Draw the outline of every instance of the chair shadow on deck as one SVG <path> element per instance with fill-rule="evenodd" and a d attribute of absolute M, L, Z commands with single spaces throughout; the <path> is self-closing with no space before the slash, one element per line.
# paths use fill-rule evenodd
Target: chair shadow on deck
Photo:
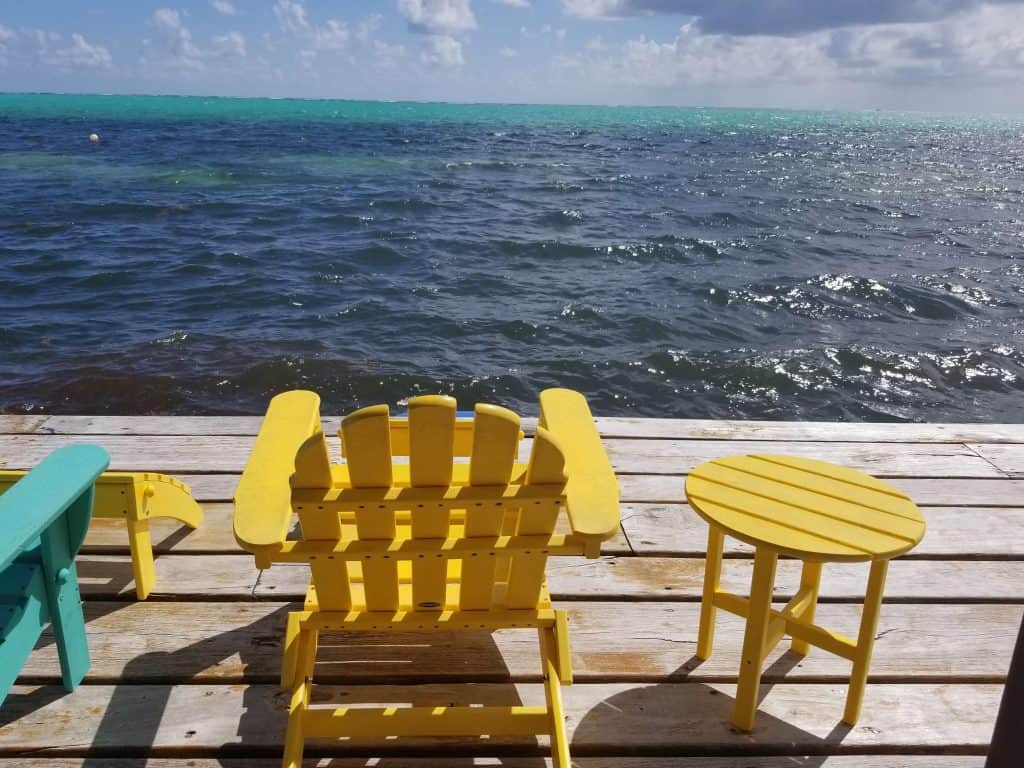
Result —
<path fill-rule="evenodd" d="M 719 757 L 729 755 L 751 759 L 782 754 L 793 768 L 819 768 L 832 756 L 852 728 L 836 718 L 836 724 L 825 737 L 818 736 L 759 709 L 754 731 L 747 733 L 739 731 L 731 722 L 735 700 L 712 684 L 690 680 L 694 671 L 705 662 L 695 655 L 666 677 L 666 682 L 639 685 L 611 696 L 590 709 L 573 730 L 573 755 L 604 754 L 639 754 Z M 758 700 L 760 705 L 776 684 L 785 682 L 785 676 L 804 659 L 788 650 L 764 669 Z M 644 737 L 652 731 L 663 735 L 657 742 Z"/>
<path fill-rule="evenodd" d="M 173 731 L 179 710 L 165 723 L 174 684 L 201 682 L 225 689 L 245 683 L 240 718 L 237 704 L 218 712 L 219 697 L 208 698 L 209 711 L 189 713 L 184 719 L 193 725 L 203 719 L 237 718 L 237 741 L 220 745 L 198 745 L 190 751 L 221 759 L 225 765 L 249 764 L 249 760 L 270 766 L 279 764 L 288 710 L 288 691 L 277 686 L 287 612 L 301 606 L 289 603 L 253 622 L 222 632 L 172 652 L 145 652 L 127 661 L 94 734 L 82 768 L 108 768 L 110 758 L 119 757 L 118 768 L 143 768 L 155 749 L 190 750 L 189 739 L 203 737 L 183 724 L 180 734 Z M 385 634 L 323 633 L 314 675 L 322 695 L 314 687 L 314 702 L 320 701 L 325 691 L 335 694 L 332 703 L 408 703 L 422 684 L 440 684 L 439 696 L 415 703 L 477 703 L 464 683 L 490 683 L 487 703 L 514 705 L 523 704 L 500 651 L 490 634 L 482 632 Z M 326 767 L 337 761 L 351 768 L 351 758 L 375 757 L 368 765 L 390 768 L 408 765 L 407 755 L 417 750 L 392 739 L 382 751 L 380 742 L 311 742 L 307 750 L 308 763 Z M 497 748 L 472 739 L 446 739 L 428 752 L 445 755 L 447 765 L 469 768 L 475 756 L 516 755 L 515 768 L 544 768 L 544 758 L 533 758 L 535 739 Z M 49 704 L 55 697 L 46 694 L 53 686 L 47 686 L 27 695 L 35 700 L 15 708 L 21 715 Z M 399 701 L 383 702 L 373 696 L 374 686 L 394 685 Z M 225 662 L 238 671 L 219 677 L 210 671 Z M 466 659 L 465 669 L 452 670 L 456 659 Z M 501 757 L 491 764 L 503 765 Z"/>

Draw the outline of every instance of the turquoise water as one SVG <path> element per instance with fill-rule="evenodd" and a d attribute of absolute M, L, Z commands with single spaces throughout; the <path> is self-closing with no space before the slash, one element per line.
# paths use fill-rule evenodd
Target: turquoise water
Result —
<path fill-rule="evenodd" d="M 0 252 L 6 281 L 0 304 L 0 408 L 19 411 L 256 413 L 274 392 L 297 385 L 319 390 L 332 411 L 437 389 L 530 410 L 540 388 L 560 384 L 587 392 L 597 412 L 642 415 L 835 419 L 1020 420 L 1024 417 L 1024 123 L 1018 118 L 751 110 L 435 104 L 167 97 L 0 95 Z"/>

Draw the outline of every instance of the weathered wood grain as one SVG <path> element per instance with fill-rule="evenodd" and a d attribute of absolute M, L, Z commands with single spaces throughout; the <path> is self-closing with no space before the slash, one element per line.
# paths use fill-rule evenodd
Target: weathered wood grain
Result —
<path fill-rule="evenodd" d="M 833 462 L 880 477 L 1004 477 L 1002 472 L 963 444 L 867 443 L 830 442 L 826 443 L 733 440 L 709 441 L 687 440 L 632 440 L 604 438 L 603 442 L 615 469 L 618 473 L 675 474 L 688 473 L 703 462 L 731 455 L 758 453 L 783 454 Z"/>
<path fill-rule="evenodd" d="M 154 550 L 159 553 L 171 552 L 182 553 L 243 553 L 233 536 L 232 525 L 233 505 L 226 503 L 205 503 L 203 524 L 195 530 L 167 518 L 156 518 L 150 523 Z M 127 528 L 122 520 L 94 518 L 83 546 L 83 552 L 102 553 L 128 553 Z M 611 554 L 629 554 L 631 550 L 621 529 L 617 535 L 603 544 L 602 551 Z"/>
<path fill-rule="evenodd" d="M 1024 508 L 982 507 L 923 507 L 928 528 L 926 537 L 907 557 L 949 557 L 953 559 L 988 557 L 1024 557 Z M 686 504 L 624 504 L 621 509 L 623 533 L 604 543 L 601 550 L 607 554 L 634 553 L 702 556 L 706 548 L 707 524 Z M 192 530 L 170 519 L 154 519 L 151 525 L 154 550 L 159 553 L 242 553 L 232 533 L 232 504 L 214 502 L 202 504 L 205 514 L 202 526 Z M 127 531 L 122 521 L 98 518 L 93 520 L 82 551 L 92 553 L 122 554 L 128 551 Z M 728 538 L 726 552 L 750 554 L 753 547 Z"/>
<path fill-rule="evenodd" d="M 1024 443 L 1024 424 L 902 423 L 796 422 L 745 420 L 659 419 L 596 416 L 595 420 L 603 437 L 654 439 L 756 440 L 785 441 L 897 443 L 950 443 L 973 442 L 1000 443 Z"/>
<path fill-rule="evenodd" d="M 956 443 L 967 442 L 994 443 L 1024 443 L 1024 424 L 876 423 L 814 422 L 793 422 L 740 420 L 660 419 L 598 416 L 594 418 L 602 436 L 609 438 L 800 441 L 823 442 Z M 0 434 L 22 434 L 35 432 L 45 434 L 147 435 L 176 434 L 201 435 L 256 435 L 263 416 L 152 416 L 0 415 Z M 336 432 L 339 416 L 323 416 L 325 431 Z M 524 413 L 524 428 L 529 434 L 535 426 L 535 419 Z"/>
<path fill-rule="evenodd" d="M 908 494 L 920 506 L 1024 506 L 1024 479 L 954 479 L 932 478 L 889 478 L 888 482 Z M 685 499 L 684 489 L 685 477 L 681 474 L 677 476 L 663 475 L 618 475 L 618 480 L 622 494 L 622 500 L 630 502 L 679 502 Z"/>
<path fill-rule="evenodd" d="M 1006 475 L 1015 478 L 1024 478 L 1024 445 L 979 444 L 970 446 L 970 448 L 986 459 Z"/>
<path fill-rule="evenodd" d="M 931 479 L 897 478 L 886 480 L 907 493 L 920 505 L 966 507 L 970 506 L 1019 507 L 1024 506 L 1024 479 Z M 623 502 L 650 503 L 677 503 L 684 500 L 684 475 L 618 475 Z M 238 473 L 180 473 L 175 476 L 189 485 L 195 498 L 205 502 L 226 502 L 231 500 L 239 479 Z"/>
<path fill-rule="evenodd" d="M 778 756 L 774 757 L 756 756 L 756 763 L 749 757 L 625 757 L 573 758 L 573 765 L 579 768 L 983 768 L 984 758 L 979 756 L 921 755 L 890 754 L 884 755 Z M 0 768 L 280 768 L 280 759 L 268 758 L 151 758 L 4 758 L 0 757 Z M 506 768 L 551 768 L 550 758 L 530 757 L 506 757 L 499 759 L 479 759 L 454 757 L 422 758 L 401 756 L 389 758 L 310 758 L 304 761 L 304 768 L 469 768 L 491 766 Z"/>
<path fill-rule="evenodd" d="M 686 474 L 702 462 L 728 455 L 759 452 L 797 455 L 835 462 L 882 477 L 999 478 L 1005 476 L 992 463 L 965 446 L 942 444 L 925 445 L 909 444 L 830 443 L 730 441 L 661 441 L 605 439 L 604 443 L 617 473 Z M 108 435 L 98 440 L 111 455 L 111 470 L 130 471 L 155 471 L 169 473 L 242 472 L 255 439 L 246 435 Z M 27 434 L 23 435 L 0 435 L 0 469 L 28 469 L 60 446 L 82 441 L 82 436 L 66 435 Z M 335 460 L 340 460 L 340 441 L 335 437 L 328 437 L 328 443 Z M 525 440 L 521 449 L 521 459 L 528 456 L 531 441 Z"/>
<path fill-rule="evenodd" d="M 696 600 L 700 598 L 704 567 L 704 558 L 622 557 L 609 556 L 594 560 L 578 558 L 553 558 L 549 564 L 549 586 L 556 599 Z M 299 600 L 304 594 L 309 578 L 306 564 L 281 564 L 262 572 L 256 570 L 251 557 L 243 555 L 168 555 L 156 558 L 157 583 L 153 594 L 159 599 L 234 599 Z M 897 559 L 891 563 L 885 593 L 887 601 L 966 602 L 1024 602 L 1024 561 L 953 561 Z M 133 596 L 129 557 L 122 555 L 80 555 L 77 562 L 82 592 L 89 599 L 126 599 Z M 826 564 L 821 587 L 822 601 L 850 601 L 862 599 L 867 577 L 867 565 L 863 563 Z M 727 559 L 723 573 L 723 588 L 742 593 L 748 590 L 752 559 Z M 776 596 L 788 600 L 798 583 L 800 562 L 787 560 L 779 563 Z"/>
<path fill-rule="evenodd" d="M 990 507 L 921 507 L 928 526 L 925 537 L 906 557 L 948 557 L 952 559 L 988 557 L 1024 557 L 1024 508 Z M 687 504 L 626 504 L 621 508 L 622 524 L 633 552 L 643 554 L 702 555 L 706 549 L 708 526 Z M 725 552 L 732 554 L 752 554 L 753 547 L 727 536 Z"/>
<path fill-rule="evenodd" d="M 286 612 L 299 608 L 297 603 L 243 603 L 163 602 L 121 603 L 85 602 L 88 637 L 92 660 L 87 682 L 276 682 L 279 670 Z M 695 657 L 699 608 L 698 603 L 635 603 L 575 602 L 564 604 L 569 613 L 574 671 L 579 682 L 694 680 L 732 682 L 738 669 L 744 626 L 743 619 L 721 611 L 713 656 L 702 664 Z M 385 682 L 435 680 L 541 680 L 536 635 L 527 629 L 492 633 L 325 633 L 321 638 L 316 675 L 321 682 Z M 882 610 L 871 670 L 871 681 L 1000 682 L 1004 680 L 1022 610 L 1020 605 L 940 605 L 892 604 Z M 764 680 L 846 681 L 851 663 L 817 649 L 802 659 L 787 653 L 788 644 L 782 644 L 767 660 Z M 60 670 L 51 635 L 47 632 L 22 671 L 22 682 L 58 683 Z M 855 636 L 860 616 L 858 605 L 826 604 L 820 607 L 817 620 L 828 628 Z"/>
<path fill-rule="evenodd" d="M 970 684 L 871 684 L 867 688 L 861 722 L 853 729 L 839 724 L 845 685 L 781 683 L 764 687 L 755 732 L 739 734 L 730 724 L 734 687 L 728 684 L 683 683 L 663 684 L 579 684 L 563 688 L 568 729 L 576 755 L 645 751 L 745 755 L 922 750 L 982 754 L 988 744 L 1002 686 Z M 277 686 L 201 685 L 171 686 L 129 685 L 118 686 L 84 685 L 69 695 L 54 687 L 14 687 L 6 702 L 0 728 L 0 754 L 82 755 L 88 750 L 145 751 L 157 757 L 244 748 L 257 755 L 281 748 L 287 697 Z M 482 684 L 471 687 L 443 685 L 322 687 L 314 691 L 315 704 L 449 704 L 454 701 L 485 704 L 544 704 L 543 688 L 537 684 Z M 415 742 L 409 738 L 375 745 L 375 751 L 420 749 L 437 751 L 437 742 Z M 445 752 L 470 750 L 492 754 L 502 748 L 496 739 L 483 749 L 459 740 L 446 742 Z M 343 754 L 353 748 L 347 744 L 311 742 L 311 749 Z"/>
<path fill-rule="evenodd" d="M 37 415 L 0 415 L 0 434 L 27 434 L 37 431 L 50 417 Z"/>

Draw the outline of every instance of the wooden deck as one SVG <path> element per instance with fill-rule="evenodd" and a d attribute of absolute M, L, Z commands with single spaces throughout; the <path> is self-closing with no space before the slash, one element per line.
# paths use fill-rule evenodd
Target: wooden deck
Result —
<path fill-rule="evenodd" d="M 575 762 L 587 768 L 811 768 L 962 768 L 982 766 L 1024 603 L 1024 425 L 898 425 L 602 419 L 598 421 L 623 488 L 622 529 L 598 562 L 563 558 L 549 570 L 553 598 L 570 611 L 576 683 L 564 691 Z M 135 603 L 126 537 L 117 520 L 95 520 L 79 562 L 93 663 L 86 683 L 71 695 L 60 689 L 55 649 L 45 635 L 0 713 L 0 768 L 274 766 L 281 749 L 287 701 L 276 684 L 285 611 L 302 596 L 308 576 L 302 566 L 278 566 L 261 574 L 232 538 L 230 498 L 259 422 L 258 418 L 0 416 L 0 468 L 28 468 L 58 445 L 91 440 L 110 450 L 113 469 L 166 471 L 188 482 L 206 510 L 206 523 L 192 534 L 164 522 L 154 524 L 159 584 L 147 603 Z M 786 453 L 836 461 L 890 480 L 916 498 L 929 528 L 920 547 L 892 564 L 862 719 L 853 729 L 840 724 L 849 663 L 817 650 L 802 660 L 780 648 L 768 659 L 756 731 L 740 735 L 729 726 L 742 632 L 741 620 L 720 613 L 714 657 L 700 664 L 695 653 L 706 527 L 683 502 L 683 475 L 706 458 L 753 451 Z M 322 697 L 347 701 L 448 703 L 463 694 L 453 684 L 473 681 L 473 699 L 480 703 L 534 703 L 543 699 L 534 633 L 516 630 L 494 634 L 326 637 L 316 668 Z M 386 749 L 336 744 L 310 745 L 309 764 L 348 768 L 365 765 L 435 768 L 473 765 L 472 753 L 497 757 L 483 763 L 528 768 L 545 765 L 536 742 L 512 741 L 479 745 L 458 741 L 389 743 Z M 818 618 L 829 628 L 854 633 L 868 570 L 864 565 L 826 566 Z M 730 542 L 722 586 L 745 594 L 752 563 L 748 546 Z M 799 582 L 794 562 L 781 562 L 778 598 L 785 601 Z"/>

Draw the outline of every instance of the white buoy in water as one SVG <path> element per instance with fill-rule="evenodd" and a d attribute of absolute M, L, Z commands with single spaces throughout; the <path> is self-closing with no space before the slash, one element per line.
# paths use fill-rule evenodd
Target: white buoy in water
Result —
<path fill-rule="evenodd" d="M 89 141 L 95 143 L 99 141 L 99 135 L 96 133 L 91 133 L 89 137 Z"/>

